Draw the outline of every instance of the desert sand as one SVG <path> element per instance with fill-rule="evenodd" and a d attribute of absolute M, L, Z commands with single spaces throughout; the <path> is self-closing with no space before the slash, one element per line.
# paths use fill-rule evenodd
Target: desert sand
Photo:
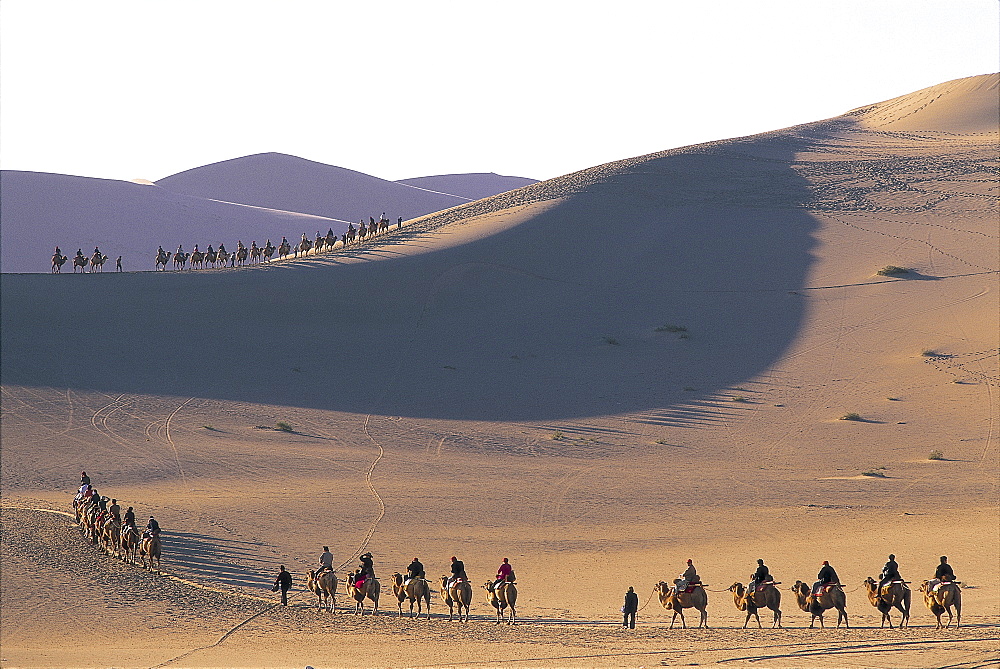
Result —
<path fill-rule="evenodd" d="M 998 227 L 998 74 L 950 82 L 816 123 L 618 161 L 419 218 L 394 235 L 355 251 L 229 272 L 109 275 L 70 283 L 45 275 L 4 275 L 2 283 L 2 666 L 7 667 L 527 666 L 981 667 L 995 665 L 1000 624 L 1000 504 L 998 442 L 1000 231 Z M 164 526 L 164 574 L 156 575 L 110 558 L 85 543 L 66 513 L 82 469 L 100 490 Z M 962 627 L 940 630 L 915 591 L 909 629 L 883 629 L 860 584 L 877 573 L 891 551 L 914 589 L 946 554 L 964 585 Z M 469 623 L 449 622 L 436 585 L 430 620 L 397 619 L 387 579 L 417 555 L 432 578 L 445 573 L 451 555 L 462 557 L 476 589 Z M 370 550 L 384 587 L 380 615 L 355 617 L 341 594 L 336 615 L 318 610 L 303 578 L 328 544 L 342 575 Z M 851 629 L 813 629 L 787 589 L 797 580 L 812 582 L 823 559 L 832 562 L 845 585 Z M 726 587 L 748 579 L 759 557 L 781 583 L 785 629 L 746 629 Z M 669 629 L 670 617 L 652 596 L 654 583 L 675 578 L 692 558 L 709 590 L 708 630 L 688 611 L 688 629 Z M 508 556 L 519 578 L 518 626 L 497 625 L 480 587 Z M 270 587 L 280 563 L 295 574 L 291 607 L 279 607 Z M 629 585 L 640 594 L 639 627 L 624 631 L 619 608 Z M 907 268 L 906 274 L 878 275 L 887 265 Z"/>

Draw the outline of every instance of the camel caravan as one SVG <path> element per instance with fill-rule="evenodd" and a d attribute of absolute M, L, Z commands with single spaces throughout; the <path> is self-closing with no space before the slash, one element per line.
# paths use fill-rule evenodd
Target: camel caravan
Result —
<path fill-rule="evenodd" d="M 145 529 L 140 533 L 136 523 L 133 507 L 128 507 L 123 514 L 117 500 L 100 494 L 86 473 L 82 471 L 80 487 L 72 502 L 73 513 L 87 540 L 98 546 L 105 552 L 130 564 L 137 564 L 140 560 L 144 568 L 159 574 L 162 550 L 159 523 L 151 515 Z"/>
<path fill-rule="evenodd" d="M 791 587 L 797 606 L 810 616 L 810 629 L 818 622 L 824 627 L 824 613 L 831 609 L 837 610 L 837 627 L 849 627 L 844 586 L 828 561 L 823 561 L 817 581 L 811 585 L 798 579 Z M 742 628 L 747 627 L 752 617 L 762 629 L 759 611 L 765 609 L 772 611 L 772 628 L 782 628 L 782 619 L 780 582 L 773 579 L 763 560 L 758 560 L 758 566 L 747 586 L 738 581 L 726 589 L 732 593 L 736 609 L 747 614 Z M 894 555 L 890 555 L 878 581 L 869 576 L 862 584 L 870 602 L 882 615 L 880 627 L 894 627 L 890 614 L 894 609 L 900 613 L 899 628 L 909 627 L 911 597 L 910 582 L 901 578 Z M 671 630 L 679 616 L 682 627 L 686 627 L 683 610 L 692 608 L 700 612 L 699 627 L 707 627 L 708 590 L 697 574 L 692 561 L 688 559 L 686 571 L 671 583 L 661 581 L 654 585 L 654 591 L 664 609 L 672 612 Z M 927 607 L 936 616 L 938 629 L 961 624 L 961 582 L 956 581 L 946 556 L 942 556 L 933 579 L 923 581 L 919 587 Z M 947 612 L 948 624 L 942 624 L 942 617 Z"/>
<path fill-rule="evenodd" d="M 133 506 L 122 512 L 117 500 L 100 494 L 85 472 L 81 473 L 81 484 L 72 502 L 73 514 L 88 541 L 129 564 L 142 564 L 143 568 L 159 574 L 162 549 L 159 524 L 151 515 L 143 532 L 138 529 Z M 317 610 L 337 613 L 337 591 L 341 581 L 357 615 L 377 615 L 382 591 L 371 553 L 361 554 L 359 568 L 342 579 L 337 576 L 329 546 L 325 546 L 317 568 L 306 572 L 306 590 L 316 596 Z M 809 628 L 825 626 L 824 614 L 833 608 L 837 613 L 837 627 L 848 627 L 847 594 L 834 568 L 825 560 L 813 585 L 798 579 L 790 588 L 798 608 L 810 616 Z M 781 581 L 775 580 L 761 558 L 747 585 L 737 581 L 721 592 L 731 592 L 735 609 L 746 614 L 743 627 L 747 627 L 752 617 L 761 629 L 760 610 L 772 612 L 772 628 L 782 628 Z M 686 629 L 685 608 L 699 612 L 698 628 L 708 628 L 708 587 L 699 576 L 691 559 L 685 571 L 671 582 L 660 581 L 652 587 L 663 609 L 672 613 L 669 628 L 673 629 L 678 618 Z M 900 574 L 894 555 L 890 555 L 878 580 L 867 576 L 862 585 L 872 606 L 881 614 L 881 626 L 893 627 L 892 613 L 899 612 L 898 628 L 909 627 L 912 592 Z M 961 627 L 962 589 L 946 556 L 941 557 L 933 578 L 921 582 L 918 589 L 940 628 Z M 432 589 L 422 563 L 415 557 L 404 572 L 394 572 L 391 578 L 391 593 L 397 604 L 397 617 L 403 616 L 407 604 L 410 618 L 430 620 Z M 474 589 L 462 561 L 452 556 L 449 575 L 441 576 L 437 595 L 448 608 L 448 621 L 469 622 Z M 495 579 L 483 583 L 487 603 L 494 609 L 497 624 L 517 624 L 518 584 L 508 558 L 503 558 Z M 633 621 L 638 602 L 630 587 L 622 612 Z M 286 571 L 282 604 L 291 581 Z"/>
<path fill-rule="evenodd" d="M 164 251 L 161 245 L 154 256 L 154 271 L 166 271 L 170 265 L 174 270 L 217 268 L 233 268 L 268 263 L 276 256 L 280 260 L 341 250 L 392 232 L 392 224 L 383 212 L 380 218 L 369 217 L 367 223 L 363 217 L 356 228 L 352 221 L 344 233 L 338 236 L 330 227 L 325 235 L 318 230 L 314 239 L 302 233 L 301 239 L 293 245 L 284 236 L 276 247 L 269 239 L 260 247 L 254 239 L 248 248 L 238 239 L 236 250 L 228 251 L 221 242 L 216 250 L 211 244 L 203 252 L 196 243 L 192 251 L 186 252 L 181 244 L 176 251 Z M 87 257 L 80 248 L 72 261 L 73 273 L 103 272 L 103 267 L 109 258 L 95 247 L 94 253 Z M 56 247 L 51 259 L 51 273 L 61 273 L 63 267 L 70 259 Z M 395 222 L 395 231 L 401 230 L 403 219 L 400 215 Z M 122 271 L 120 255 L 116 265 L 116 271 Z"/>
<path fill-rule="evenodd" d="M 221 242 L 217 250 L 211 245 L 203 252 L 196 244 L 191 252 L 185 252 L 182 244 L 174 253 L 159 247 L 155 256 L 154 267 L 156 271 L 166 271 L 168 265 L 172 264 L 174 270 L 237 267 L 269 263 L 277 255 L 278 260 L 303 257 L 345 249 L 352 245 L 369 240 L 391 231 L 390 221 L 384 212 L 378 220 L 370 216 L 368 222 L 361 218 L 357 229 L 352 222 L 340 237 L 330 228 L 326 234 L 317 231 L 314 239 L 303 233 L 299 241 L 293 245 L 284 236 L 276 247 L 268 238 L 262 247 L 254 239 L 248 248 L 238 239 L 236 250 L 229 252 Z M 395 230 L 401 229 L 403 218 L 398 217 Z"/>

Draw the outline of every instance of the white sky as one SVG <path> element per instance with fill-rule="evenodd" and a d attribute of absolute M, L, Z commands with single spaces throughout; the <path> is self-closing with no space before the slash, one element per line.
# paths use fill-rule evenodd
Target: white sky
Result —
<path fill-rule="evenodd" d="M 1000 10 L 997 0 L 520 0 L 267 0 L 129 0 L 2 0 L 0 7 L 0 167 L 120 179 L 158 179 L 189 168 L 257 152 L 278 151 L 391 179 L 437 174 L 486 171 L 544 179 L 613 160 L 689 144 L 765 131 L 819 119 L 955 78 L 997 71 L 1000 46 Z"/>

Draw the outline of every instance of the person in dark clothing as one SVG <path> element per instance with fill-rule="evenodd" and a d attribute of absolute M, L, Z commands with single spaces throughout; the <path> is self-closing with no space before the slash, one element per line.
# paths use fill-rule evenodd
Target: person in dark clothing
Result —
<path fill-rule="evenodd" d="M 884 566 L 881 575 L 881 579 L 879 583 L 879 589 L 895 580 L 903 580 L 898 570 L 898 564 L 896 563 L 894 554 L 889 554 L 887 563 Z"/>
<path fill-rule="evenodd" d="M 947 563 L 947 556 L 941 556 L 940 563 L 937 567 L 935 573 L 934 578 L 944 582 L 951 582 L 955 580 L 955 576 L 951 565 Z"/>
<path fill-rule="evenodd" d="M 636 619 L 636 615 L 638 608 L 638 596 L 634 591 L 634 587 L 629 587 L 624 599 L 624 603 L 622 610 L 624 615 L 623 620 L 623 627 L 633 629 L 635 628 Z"/>
<path fill-rule="evenodd" d="M 365 553 L 359 557 L 361 563 L 359 569 L 359 574 L 362 578 L 360 580 L 375 579 L 375 574 L 373 564 L 373 556 L 369 553 Z"/>
<path fill-rule="evenodd" d="M 468 581 L 468 579 L 463 561 L 459 560 L 454 556 L 452 556 L 450 569 L 452 574 L 449 583 L 449 585 L 459 580 L 463 580 Z"/>
<path fill-rule="evenodd" d="M 136 527 L 136 521 L 134 512 L 133 507 L 129 506 L 124 515 L 124 525 L 131 526 L 134 530 Z"/>
<path fill-rule="evenodd" d="M 424 566 L 415 556 L 407 568 L 407 579 L 425 578 L 425 573 Z"/>
<path fill-rule="evenodd" d="M 834 569 L 825 559 L 818 574 L 816 583 L 814 584 L 813 591 L 813 595 L 820 595 L 824 585 L 839 584 L 839 578 Z"/>
<path fill-rule="evenodd" d="M 397 229 L 401 228 L 401 227 L 403 220 L 402 216 L 400 216 L 397 221 Z"/>
<path fill-rule="evenodd" d="M 751 577 L 751 580 L 748 586 L 748 591 L 752 594 L 755 590 L 758 584 L 771 580 L 769 570 L 762 559 L 757 559 L 758 566 Z"/>
<path fill-rule="evenodd" d="M 281 597 L 281 605 L 287 606 L 287 593 L 292 584 L 292 578 L 291 573 L 286 570 L 284 565 L 279 565 L 279 572 L 275 580 L 272 590 L 275 591 L 280 591 Z"/>
<path fill-rule="evenodd" d="M 89 476 L 87 475 L 85 471 L 81 473 L 81 488 L 84 484 L 89 486 L 91 484 L 91 480 Z"/>
<path fill-rule="evenodd" d="M 150 536 L 158 536 L 160 532 L 160 527 L 158 523 L 153 516 L 150 516 L 146 529 L 146 533 Z"/>

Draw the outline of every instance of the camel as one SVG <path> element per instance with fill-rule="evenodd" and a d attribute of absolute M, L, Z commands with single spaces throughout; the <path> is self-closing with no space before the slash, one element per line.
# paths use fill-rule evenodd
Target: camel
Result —
<path fill-rule="evenodd" d="M 348 230 L 345 234 L 346 236 L 346 240 L 344 244 L 346 247 L 346 245 L 355 241 L 356 234 L 356 230 L 351 225 Z"/>
<path fill-rule="evenodd" d="M 123 525 L 121 533 L 121 541 L 120 543 L 122 555 L 122 559 L 127 562 L 134 564 L 140 537 L 137 529 L 130 525 Z"/>
<path fill-rule="evenodd" d="M 191 255 L 188 253 L 175 253 L 173 257 L 173 262 L 175 270 L 179 269 L 183 270 L 188 258 Z"/>
<path fill-rule="evenodd" d="M 152 536 L 144 537 L 141 542 L 140 547 L 140 554 L 144 568 L 146 568 L 150 571 L 154 571 L 153 563 L 155 558 L 157 573 L 160 569 L 161 547 L 161 543 L 158 535 L 154 534 Z M 148 557 L 148 567 L 147 564 L 147 555 Z"/>
<path fill-rule="evenodd" d="M 482 586 L 488 593 L 488 597 L 489 603 L 497 610 L 497 624 L 507 622 L 512 625 L 515 624 L 516 615 L 515 608 L 517 596 L 517 592 L 516 585 L 512 582 L 503 582 L 498 585 L 493 581 L 488 581 Z M 503 610 L 510 607 L 510 617 L 507 621 Z"/>
<path fill-rule="evenodd" d="M 464 622 L 468 622 L 469 618 L 469 609 L 471 604 L 473 591 L 471 584 L 467 581 L 463 580 L 456 581 L 448 586 L 449 576 L 442 576 L 442 587 L 441 591 L 445 602 L 449 607 L 449 621 L 453 620 L 456 607 L 457 609 L 459 622 L 463 622 L 463 607 L 465 611 L 464 618 Z"/>
<path fill-rule="evenodd" d="M 278 249 L 278 254 L 279 260 L 284 258 L 288 256 L 291 252 L 291 247 L 287 240 L 283 240 Z"/>
<path fill-rule="evenodd" d="M 837 626 L 840 627 L 841 621 L 849 628 L 846 610 L 846 595 L 840 586 L 833 587 L 818 596 L 812 595 L 808 584 L 797 580 L 791 589 L 795 594 L 798 606 L 803 611 L 811 614 L 810 628 L 813 628 L 815 620 L 819 619 L 821 628 L 825 626 L 823 616 L 827 609 L 836 608 L 838 612 Z"/>
<path fill-rule="evenodd" d="M 163 272 L 166 270 L 166 266 L 172 256 L 172 252 L 163 252 L 162 248 L 157 254 L 155 261 L 155 269 L 159 270 L 162 265 Z"/>
<path fill-rule="evenodd" d="M 373 602 L 372 615 L 377 615 L 380 590 L 380 586 L 379 581 L 375 578 L 370 578 L 366 579 L 361 588 L 357 588 L 351 576 L 346 581 L 345 585 L 348 595 L 352 597 L 356 602 L 356 607 L 355 614 L 364 615 L 364 599 L 369 599 Z"/>
<path fill-rule="evenodd" d="M 919 589 L 923 596 L 925 604 L 930 611 L 934 614 L 937 620 L 937 629 L 950 626 L 954 619 L 957 627 L 961 626 L 961 590 L 958 582 L 944 582 L 935 590 L 931 581 L 923 581 Z M 947 611 L 949 618 L 947 625 L 942 625 L 940 616 Z M 952 607 L 955 607 L 955 615 L 952 614 Z"/>
<path fill-rule="evenodd" d="M 68 260 L 67 256 L 57 253 L 52 256 L 52 266 L 51 273 L 61 273 L 61 268 Z"/>
<path fill-rule="evenodd" d="M 100 536 L 103 547 L 106 552 L 111 555 L 117 555 L 120 543 L 121 531 L 121 523 L 116 521 L 110 514 L 100 528 Z"/>
<path fill-rule="evenodd" d="M 335 244 L 338 240 L 337 235 L 333 234 L 332 229 L 329 229 L 326 238 L 326 247 L 332 250 Z"/>
<path fill-rule="evenodd" d="M 877 582 L 871 577 L 867 577 L 863 584 L 867 592 L 868 597 L 872 605 L 882 613 L 882 622 L 880 627 L 884 627 L 886 622 L 893 628 L 890 615 L 892 608 L 898 609 L 902 614 L 899 628 L 908 626 L 911 597 L 911 592 L 904 582 L 896 581 L 888 584 L 880 589 Z"/>
<path fill-rule="evenodd" d="M 212 250 L 210 245 L 210 250 L 205 253 L 205 260 L 206 264 L 210 265 L 214 268 L 217 262 L 218 258 L 218 251 Z"/>
<path fill-rule="evenodd" d="M 220 266 L 224 268 L 228 263 L 231 255 L 229 252 L 221 251 L 217 251 L 218 258 L 218 262 Z"/>
<path fill-rule="evenodd" d="M 336 593 L 338 580 L 334 572 L 330 571 L 325 571 L 317 576 L 314 570 L 307 571 L 307 588 L 312 592 L 317 595 L 319 609 L 327 608 L 331 612 L 336 612 Z"/>
<path fill-rule="evenodd" d="M 262 250 L 263 262 L 269 263 L 275 251 L 275 247 L 271 243 L 268 238 L 265 245 Z"/>
<path fill-rule="evenodd" d="M 773 585 L 769 585 L 759 592 L 753 593 L 746 591 L 742 583 L 736 582 L 728 590 L 734 594 L 734 602 L 738 610 L 747 612 L 746 619 L 743 627 L 746 628 L 751 617 L 755 617 L 760 629 L 762 627 L 758 612 L 760 608 L 769 608 L 773 613 L 772 628 L 781 627 L 781 616 L 780 603 L 781 595 L 779 590 Z"/>
<path fill-rule="evenodd" d="M 429 619 L 430 605 L 430 588 L 428 582 L 421 578 L 413 578 L 406 581 L 400 573 L 394 573 L 392 577 L 393 581 L 393 593 L 397 600 L 399 613 L 397 617 L 402 617 L 402 603 L 409 599 L 410 618 L 414 617 L 414 604 L 418 605 L 416 617 L 419 618 L 423 610 L 424 603 L 426 603 L 426 618 Z"/>
<path fill-rule="evenodd" d="M 257 246 L 255 240 L 253 240 L 250 249 L 250 264 L 256 264 L 260 262 L 262 252 L 261 248 Z"/>
<path fill-rule="evenodd" d="M 76 273 L 76 269 L 79 267 L 81 270 L 81 272 L 85 272 L 88 265 L 90 261 L 87 257 L 80 255 L 76 255 L 73 260 L 74 273 Z"/>
<path fill-rule="evenodd" d="M 702 584 L 695 584 L 694 590 L 690 593 L 675 593 L 672 585 L 662 581 L 654 586 L 661 604 L 665 609 L 674 611 L 670 626 L 672 630 L 678 614 L 682 622 L 682 627 L 687 628 L 683 613 L 683 608 L 696 608 L 700 613 L 699 628 L 703 627 L 708 628 L 707 621 L 707 593 Z"/>
<path fill-rule="evenodd" d="M 190 261 L 193 270 L 196 266 L 199 267 L 204 268 L 205 253 L 198 250 L 194 250 L 190 255 Z"/>
<path fill-rule="evenodd" d="M 108 255 L 102 255 L 98 253 L 94 253 L 90 260 L 91 268 L 91 273 L 98 271 L 103 271 L 103 265 L 108 259 Z"/>
<path fill-rule="evenodd" d="M 322 252 L 325 248 L 326 244 L 326 237 L 319 232 L 321 231 L 317 231 L 316 236 L 314 243 L 314 254 Z"/>
<path fill-rule="evenodd" d="M 309 250 L 312 248 L 312 243 L 304 234 L 299 244 L 295 248 L 295 257 L 298 257 L 299 253 L 300 253 L 304 256 L 308 255 Z"/>
<path fill-rule="evenodd" d="M 240 245 L 237 250 L 235 254 L 236 263 L 237 263 L 241 266 L 243 266 L 247 259 L 248 255 L 248 251 L 246 247 Z"/>

